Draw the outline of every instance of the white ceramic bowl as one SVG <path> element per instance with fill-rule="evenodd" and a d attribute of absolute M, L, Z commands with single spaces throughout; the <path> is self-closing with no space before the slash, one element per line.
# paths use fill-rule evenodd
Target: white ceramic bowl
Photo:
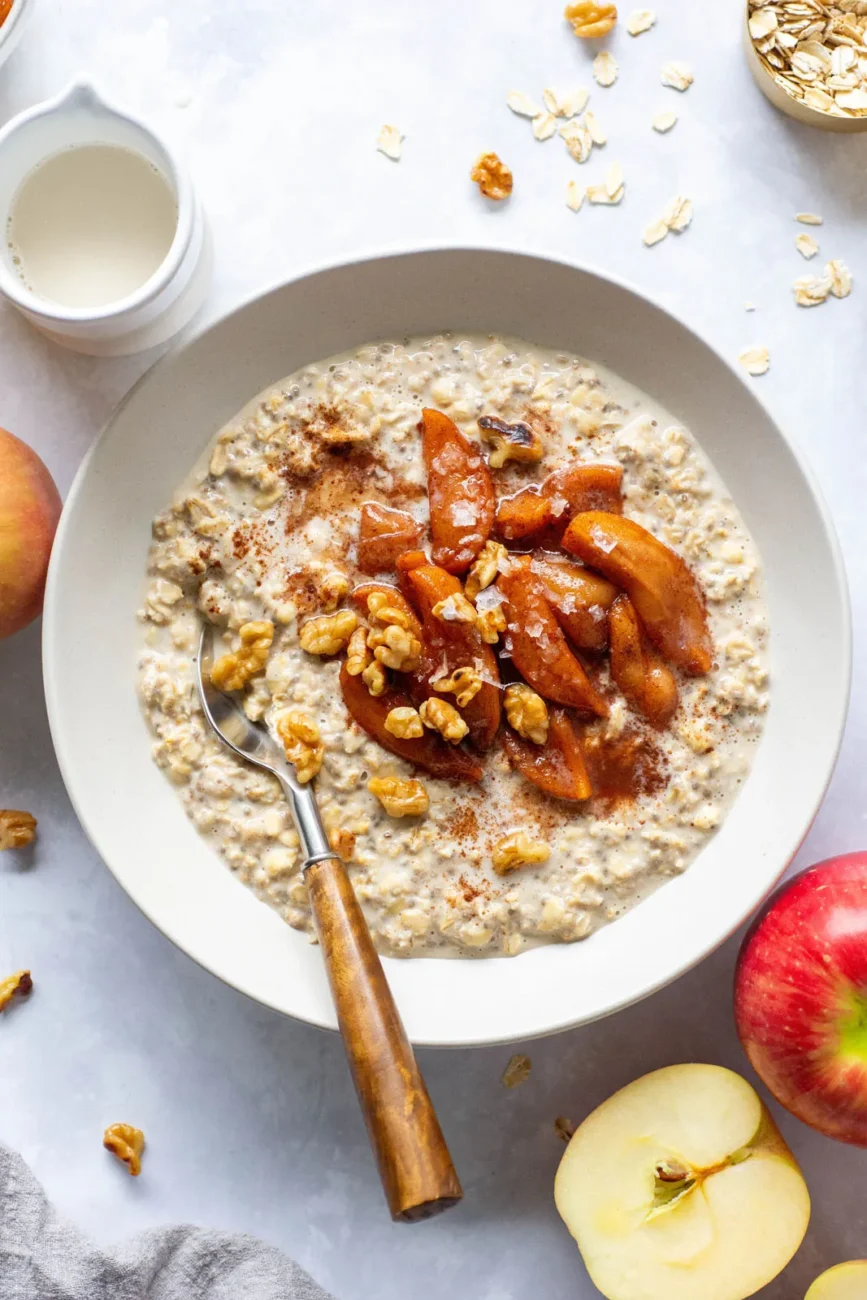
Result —
<path fill-rule="evenodd" d="M 31 15 L 34 5 L 34 0 L 13 0 L 13 5 L 6 19 L 0 27 L 0 65 L 4 64 L 18 44 L 23 34 L 26 23 Z"/>
<path fill-rule="evenodd" d="M 821 801 L 835 761 L 846 712 L 850 674 L 850 631 L 845 579 L 831 524 L 806 469 L 742 378 L 685 326 L 631 289 L 583 269 L 519 253 L 452 249 L 386 256 L 321 270 L 254 299 L 159 362 L 128 396 L 84 464 L 70 493 L 59 529 L 47 589 L 44 628 L 45 683 L 53 739 L 72 802 L 94 845 L 131 897 L 166 935 L 209 970 L 262 1003 L 321 1026 L 335 1023 L 318 951 L 236 880 L 189 823 L 176 793 L 150 759 L 151 740 L 135 697 L 135 664 L 140 627 L 136 622 L 152 516 L 166 504 L 213 433 L 259 391 L 298 367 L 363 342 L 447 329 L 501 332 L 597 359 L 648 392 L 693 430 L 727 482 L 759 546 L 766 569 L 771 626 L 772 702 L 753 769 L 728 818 L 689 870 L 584 943 L 533 949 L 516 958 L 387 960 L 387 970 L 411 1038 L 419 1044 L 463 1045 L 502 1042 L 551 1032 L 605 1015 L 670 982 L 726 938 L 766 896 L 797 849 Z"/>

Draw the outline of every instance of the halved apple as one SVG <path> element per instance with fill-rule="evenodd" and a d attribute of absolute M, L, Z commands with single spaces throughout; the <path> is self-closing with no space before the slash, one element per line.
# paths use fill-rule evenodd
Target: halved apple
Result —
<path fill-rule="evenodd" d="M 807 1292 L 805 1300 L 865 1300 L 867 1296 L 867 1260 L 858 1260 L 840 1264 L 826 1271 L 816 1279 Z"/>
<path fill-rule="evenodd" d="M 555 1181 L 555 1203 L 577 1243 L 593 1282 L 609 1300 L 745 1300 L 776 1277 L 797 1252 L 811 1218 L 809 1194 L 798 1165 L 755 1090 L 737 1074 L 715 1065 L 685 1064 L 660 1069 L 631 1083 L 597 1108 L 576 1131 L 561 1162 Z"/>

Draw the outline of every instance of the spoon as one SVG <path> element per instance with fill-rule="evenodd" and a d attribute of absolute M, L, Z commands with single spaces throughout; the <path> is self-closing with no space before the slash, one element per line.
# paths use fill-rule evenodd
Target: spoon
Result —
<path fill-rule="evenodd" d="M 216 734 L 238 757 L 273 774 L 279 781 L 292 812 L 304 856 L 302 870 L 348 1061 L 391 1214 L 396 1221 L 411 1222 L 425 1220 L 451 1207 L 462 1198 L 461 1186 L 359 903 L 343 862 L 330 847 L 311 785 L 300 785 L 282 750 L 266 729 L 251 722 L 236 701 L 212 685 L 213 629 L 206 622 L 201 635 L 197 660 L 197 682 L 202 711 Z"/>

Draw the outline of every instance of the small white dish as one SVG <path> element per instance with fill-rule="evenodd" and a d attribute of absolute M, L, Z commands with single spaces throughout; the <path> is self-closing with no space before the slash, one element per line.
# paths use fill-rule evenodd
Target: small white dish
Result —
<path fill-rule="evenodd" d="M 21 39 L 27 22 L 32 12 L 35 0 L 13 0 L 12 7 L 6 19 L 0 27 L 0 67 L 4 64 L 17 46 Z"/>
<path fill-rule="evenodd" d="M 158 927 L 203 966 L 264 1004 L 314 1024 L 335 1027 L 330 997 L 317 951 L 238 881 L 195 831 L 173 789 L 151 759 L 151 740 L 135 694 L 135 663 L 142 630 L 134 615 L 141 602 L 152 517 L 167 504 L 214 433 L 258 392 L 303 365 L 373 340 L 451 330 L 503 333 L 598 360 L 651 395 L 693 431 L 725 480 L 764 558 L 771 630 L 772 703 L 753 768 L 727 819 L 686 873 L 668 882 L 626 915 L 579 944 L 538 947 L 515 958 L 387 960 L 387 971 L 409 1034 L 416 1043 L 457 1046 L 512 1041 L 587 1022 L 634 1002 L 683 973 L 731 934 L 771 890 L 799 846 L 822 800 L 837 754 L 847 710 L 850 673 L 850 629 L 845 577 L 831 523 L 808 471 L 743 378 L 690 329 L 631 289 L 588 270 L 519 252 L 437 248 L 385 256 L 320 270 L 253 299 L 158 363 L 129 394 L 79 472 L 60 523 L 48 581 L 43 636 L 45 686 L 52 733 L 66 786 L 87 833 L 121 884 Z"/>
<path fill-rule="evenodd" d="M 106 103 L 92 86 L 81 81 L 57 97 L 14 117 L 0 132 L 0 224 L 4 230 L 21 182 L 42 162 L 59 152 L 91 144 L 112 145 L 138 153 L 159 170 L 176 195 L 178 214 L 174 239 L 162 264 L 140 288 L 118 301 L 97 307 L 65 307 L 30 291 L 16 268 L 6 239 L 0 247 L 0 291 L 33 325 L 61 346 L 92 355 L 125 355 L 164 343 L 188 323 L 203 303 L 211 279 L 211 248 L 203 210 L 185 166 L 166 142 L 139 119 Z"/>

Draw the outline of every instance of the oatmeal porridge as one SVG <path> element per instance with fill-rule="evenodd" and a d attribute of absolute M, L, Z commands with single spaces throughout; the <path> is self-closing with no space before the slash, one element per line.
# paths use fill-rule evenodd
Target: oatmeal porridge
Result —
<path fill-rule="evenodd" d="M 259 397 L 219 434 L 172 504 L 155 519 L 149 554 L 138 682 L 157 763 L 175 785 L 190 819 L 237 876 L 294 927 L 313 934 L 297 836 L 277 780 L 240 762 L 208 731 L 193 684 L 200 620 L 210 619 L 221 641 L 212 679 L 282 743 L 301 781 L 314 779 L 325 826 L 349 871 L 379 950 L 396 955 L 514 955 L 540 942 L 581 940 L 687 868 L 726 815 L 750 767 L 768 703 L 767 624 L 759 556 L 733 502 L 690 432 L 623 380 L 579 358 L 493 337 L 443 337 L 373 345 L 305 368 Z"/>

